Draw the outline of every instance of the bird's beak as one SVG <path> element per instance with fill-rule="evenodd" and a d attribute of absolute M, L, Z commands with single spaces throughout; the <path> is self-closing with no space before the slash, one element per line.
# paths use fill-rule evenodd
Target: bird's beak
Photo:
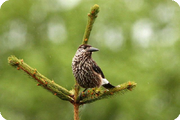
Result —
<path fill-rule="evenodd" d="M 91 48 L 87 49 L 88 52 L 95 52 L 100 50 L 98 49 L 93 47 L 89 47 Z"/>

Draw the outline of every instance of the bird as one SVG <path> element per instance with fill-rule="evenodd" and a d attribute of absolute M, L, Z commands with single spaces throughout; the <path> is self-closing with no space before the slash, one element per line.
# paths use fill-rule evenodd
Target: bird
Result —
<path fill-rule="evenodd" d="M 85 88 L 83 92 L 87 90 L 89 88 L 98 88 L 102 86 L 106 89 L 110 89 L 115 88 L 105 77 L 101 69 L 97 64 L 92 58 L 92 53 L 100 50 L 96 48 L 95 48 L 90 45 L 86 44 L 83 44 L 79 46 L 72 60 L 72 68 L 73 74 L 77 82 L 81 87 Z"/>

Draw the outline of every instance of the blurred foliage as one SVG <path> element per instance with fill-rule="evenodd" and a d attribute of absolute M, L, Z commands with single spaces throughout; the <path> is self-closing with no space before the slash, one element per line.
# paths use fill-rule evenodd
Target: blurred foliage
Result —
<path fill-rule="evenodd" d="M 71 70 L 71 62 L 78 46 L 81 44 L 87 19 L 87 14 L 92 6 L 97 3 L 100 7 L 100 12 L 96 21 L 90 37 L 89 44 L 100 49 L 100 51 L 94 54 L 93 57 L 102 69 L 106 77 L 112 84 L 116 85 L 130 80 L 136 82 L 137 86 L 135 90 L 124 95 L 117 96 L 110 99 L 103 100 L 87 105 L 81 106 L 81 119 L 84 120 L 139 120 L 173 120 L 180 114 L 180 74 L 180 22 L 180 10 L 178 4 L 170 0 L 119 0 L 115 1 L 91 0 L 55 0 L 51 1 L 45 0 L 9 0 L 2 5 L 0 11 L 0 91 L 0 113 L 8 120 L 60 120 L 69 120 L 73 119 L 73 106 L 70 104 L 59 99 L 40 87 L 37 87 L 35 82 L 27 75 L 22 72 L 21 73 L 8 65 L 7 60 L 8 56 L 14 55 L 25 60 L 24 61 L 47 77 L 53 80 L 69 90 L 73 88 L 75 82 Z"/>

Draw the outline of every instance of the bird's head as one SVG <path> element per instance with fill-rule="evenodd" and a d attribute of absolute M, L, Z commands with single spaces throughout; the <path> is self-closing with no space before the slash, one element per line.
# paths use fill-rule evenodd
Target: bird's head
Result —
<path fill-rule="evenodd" d="M 92 45 L 82 44 L 84 45 L 80 45 L 77 51 L 78 54 L 91 55 L 93 51 L 94 52 L 99 51 L 98 49 L 91 46 Z"/>
<path fill-rule="evenodd" d="M 95 52 L 100 50 L 91 46 L 92 45 L 82 44 L 84 45 L 80 45 L 78 49 L 79 52 L 88 53 L 90 53 Z"/>

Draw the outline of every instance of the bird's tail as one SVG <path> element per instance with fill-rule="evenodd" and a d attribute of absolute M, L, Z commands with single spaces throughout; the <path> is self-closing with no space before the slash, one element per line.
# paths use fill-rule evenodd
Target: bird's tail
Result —
<path fill-rule="evenodd" d="M 105 84 L 102 85 L 102 86 L 107 89 L 111 89 L 116 87 L 114 86 L 109 83 Z"/>

